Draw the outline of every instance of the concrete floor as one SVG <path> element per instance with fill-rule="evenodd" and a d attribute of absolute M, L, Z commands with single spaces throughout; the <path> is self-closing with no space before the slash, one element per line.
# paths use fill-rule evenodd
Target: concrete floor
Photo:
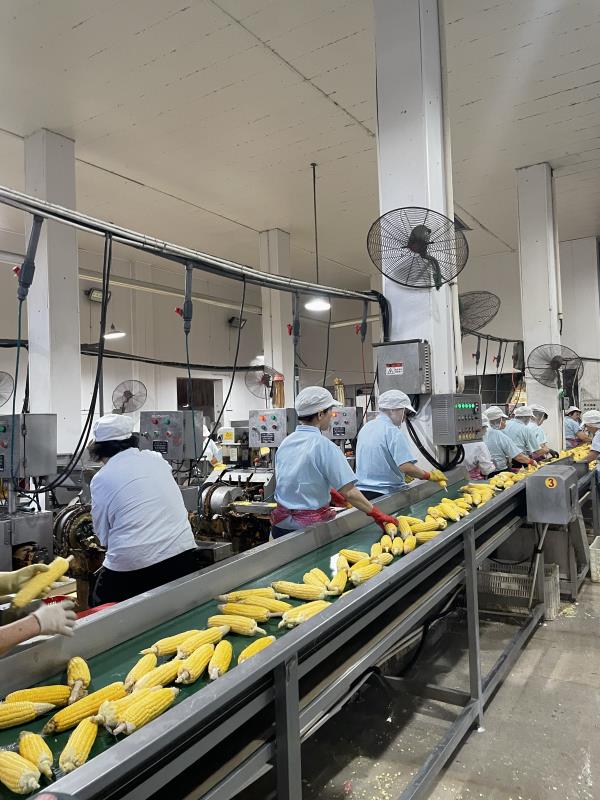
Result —
<path fill-rule="evenodd" d="M 578 604 L 565 604 L 558 619 L 540 626 L 486 711 L 484 733 L 471 733 L 431 792 L 431 800 L 546 800 L 594 800 L 600 797 L 600 641 L 598 621 L 600 614 L 600 584 L 585 583 Z M 456 711 L 452 706 L 391 694 L 371 685 L 303 745 L 303 800 L 396 800 Z M 448 631 L 434 633 L 411 673 L 428 681 L 439 680 L 449 687 L 466 688 L 467 670 L 464 652 L 454 644 L 465 624 L 451 619 Z M 494 661 L 498 651 L 512 631 L 507 625 L 483 623 L 481 629 L 484 669 Z"/>

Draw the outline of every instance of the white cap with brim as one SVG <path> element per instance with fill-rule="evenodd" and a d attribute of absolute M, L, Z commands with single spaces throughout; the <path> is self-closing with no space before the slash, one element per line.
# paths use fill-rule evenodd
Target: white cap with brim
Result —
<path fill-rule="evenodd" d="M 596 410 L 590 410 L 583 413 L 582 417 L 582 421 L 584 425 L 589 425 L 600 426 L 600 411 Z"/>
<path fill-rule="evenodd" d="M 399 390 L 388 390 L 379 395 L 378 402 L 378 406 L 380 410 L 387 410 L 406 409 L 412 413 L 416 413 L 410 402 L 409 396 Z"/>
<path fill-rule="evenodd" d="M 92 437 L 94 442 L 119 441 L 126 440 L 132 436 L 134 422 L 131 416 L 124 414 L 107 414 L 94 422 L 92 430 Z"/>
<path fill-rule="evenodd" d="M 547 418 L 548 416 L 548 412 L 546 408 L 539 404 L 534 404 L 533 402 L 530 406 L 530 407 L 533 412 L 537 414 L 544 414 Z"/>
<path fill-rule="evenodd" d="M 513 413 L 514 417 L 533 417 L 533 411 L 530 406 L 521 406 L 514 409 Z"/>
<path fill-rule="evenodd" d="M 342 406 L 342 404 L 335 400 L 329 391 L 323 387 L 313 386 L 309 386 L 300 391 L 295 400 L 295 409 L 298 417 L 310 417 L 318 413 L 334 406 Z"/>
<path fill-rule="evenodd" d="M 565 414 L 569 415 L 574 412 L 581 412 L 580 408 L 574 405 L 573 405 L 566 409 Z"/>
<path fill-rule="evenodd" d="M 502 418 L 507 418 L 507 416 L 501 408 L 497 406 L 490 406 L 485 410 L 485 415 L 489 421 L 494 421 L 498 420 Z"/>
<path fill-rule="evenodd" d="M 488 427 L 490 426 L 490 422 L 489 419 L 485 413 L 483 413 L 482 416 L 482 426 L 484 427 Z"/>

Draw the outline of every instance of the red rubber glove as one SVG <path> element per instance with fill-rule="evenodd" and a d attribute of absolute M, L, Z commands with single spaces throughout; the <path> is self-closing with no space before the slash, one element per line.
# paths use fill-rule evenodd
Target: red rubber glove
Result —
<path fill-rule="evenodd" d="M 341 493 L 334 489 L 330 490 L 330 503 L 332 506 L 344 508 L 348 507 L 348 503 L 346 499 Z"/>
<path fill-rule="evenodd" d="M 391 524 L 396 527 L 398 526 L 398 522 L 396 518 L 385 514 L 378 509 L 377 507 L 373 507 L 371 512 L 367 514 L 374 520 L 384 533 L 386 533 L 385 526 L 387 524 Z"/>

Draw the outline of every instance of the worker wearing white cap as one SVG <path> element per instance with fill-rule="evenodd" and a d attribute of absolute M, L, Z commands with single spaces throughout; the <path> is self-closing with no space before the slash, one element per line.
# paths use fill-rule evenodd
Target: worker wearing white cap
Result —
<path fill-rule="evenodd" d="M 160 454 L 149 450 L 139 451 L 137 435 L 133 434 L 133 420 L 129 415 L 107 414 L 93 424 L 93 439 L 88 448 L 91 458 L 104 464 L 91 482 L 92 515 L 94 530 L 106 552 L 104 563 L 98 573 L 92 596 L 93 605 L 122 601 L 197 570 L 196 546 L 181 493 L 174 479 L 169 465 Z"/>
<path fill-rule="evenodd" d="M 506 425 L 505 431 L 507 436 L 512 439 L 519 448 L 520 452 L 536 460 L 543 457 L 543 453 L 540 448 L 536 437 L 529 423 L 533 421 L 533 412 L 530 406 L 519 406 L 513 410 L 513 419 L 510 419 Z"/>
<path fill-rule="evenodd" d="M 598 459 L 600 455 L 600 411 L 594 410 L 590 410 L 583 413 L 582 418 L 582 422 L 586 430 L 592 437 L 591 448 L 589 454 L 584 460 L 589 463 L 590 462 Z"/>
<path fill-rule="evenodd" d="M 355 486 L 357 479 L 340 449 L 321 433 L 329 428 L 333 408 L 342 405 L 335 400 L 329 391 L 322 387 L 312 386 L 301 390 L 294 401 L 299 423 L 295 432 L 289 435 L 278 449 L 275 457 L 276 499 L 277 507 L 271 516 L 273 539 L 319 522 L 331 520 L 335 517 L 335 512 L 331 507 L 331 503 L 344 506 L 348 503 L 373 518 L 383 531 L 386 523 L 397 524 L 394 518 L 384 514 L 372 505 Z"/>
<path fill-rule="evenodd" d="M 550 449 L 545 429 L 543 428 L 543 424 L 548 418 L 548 413 L 545 407 L 539 404 L 531 403 L 530 407 L 533 413 L 532 421 L 529 423 L 542 455 L 545 456 L 551 455 L 557 457 L 559 453 Z"/>
<path fill-rule="evenodd" d="M 464 458 L 463 463 L 469 474 L 470 478 L 477 480 L 488 477 L 497 471 L 496 466 L 489 449 L 484 440 L 477 442 L 468 442 L 463 444 L 464 452 Z M 489 421 L 485 413 L 482 416 L 482 424 L 485 429 L 489 428 Z"/>
<path fill-rule="evenodd" d="M 495 465 L 496 472 L 504 471 L 513 466 L 513 461 L 515 466 L 534 464 L 534 460 L 524 453 L 520 448 L 505 432 L 507 416 L 499 406 L 491 406 L 486 409 L 485 414 L 489 423 L 484 435 L 484 441 L 489 450 Z"/>
<path fill-rule="evenodd" d="M 565 444 L 567 448 L 573 448 L 591 441 L 589 436 L 586 432 L 582 430 L 581 410 L 575 405 L 571 405 L 565 412 L 564 427 Z"/>
<path fill-rule="evenodd" d="M 203 459 L 209 461 L 213 467 L 214 466 L 222 461 L 222 454 L 216 443 L 210 438 L 210 433 L 207 426 L 203 424 L 203 436 L 204 440 L 203 447 Z"/>
<path fill-rule="evenodd" d="M 416 465 L 416 461 L 405 435 L 400 429 L 406 413 L 415 413 L 407 395 L 399 390 L 388 390 L 380 395 L 378 399 L 379 415 L 362 427 L 357 439 L 356 463 L 358 482 L 358 488 L 370 499 L 398 491 L 406 487 L 405 475 L 424 480 L 445 481 L 444 473 L 437 469 L 427 472 Z"/>

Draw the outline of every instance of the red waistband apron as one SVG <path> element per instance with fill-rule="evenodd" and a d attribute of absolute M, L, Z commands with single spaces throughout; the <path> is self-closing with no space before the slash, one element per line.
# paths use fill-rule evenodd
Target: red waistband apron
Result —
<path fill-rule="evenodd" d="M 327 505 L 319 509 L 313 510 L 290 510 L 278 504 L 276 508 L 270 515 L 270 520 L 273 525 L 278 525 L 283 521 L 290 518 L 299 523 L 304 527 L 315 524 L 320 522 L 333 520 L 336 516 L 336 512 L 331 506 Z"/>

